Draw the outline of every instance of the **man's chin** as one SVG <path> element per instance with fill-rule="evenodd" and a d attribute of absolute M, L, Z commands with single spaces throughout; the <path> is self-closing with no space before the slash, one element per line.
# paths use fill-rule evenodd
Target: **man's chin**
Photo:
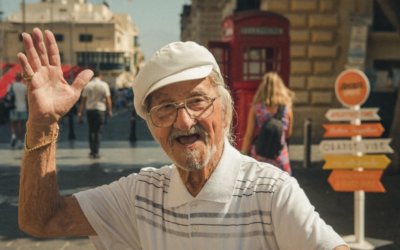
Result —
<path fill-rule="evenodd" d="M 197 150 L 186 149 L 178 153 L 182 154 L 178 157 L 173 157 L 174 161 L 174 162 L 177 166 L 183 170 L 188 171 L 194 171 L 203 169 L 206 165 L 206 163 L 204 159 L 204 157 L 200 157 L 201 153 Z"/>

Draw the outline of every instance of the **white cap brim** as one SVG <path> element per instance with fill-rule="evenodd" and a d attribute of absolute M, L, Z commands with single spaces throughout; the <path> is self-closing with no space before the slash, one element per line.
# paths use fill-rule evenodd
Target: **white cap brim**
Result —
<path fill-rule="evenodd" d="M 175 74 L 166 77 L 155 83 L 147 90 L 146 95 L 142 98 L 143 102 L 150 94 L 159 89 L 166 86 L 171 84 L 189 80 L 201 79 L 207 77 L 211 72 L 213 68 L 213 65 L 202 65 L 204 66 L 199 66 L 194 68 L 190 68 Z M 144 103 L 141 104 L 144 105 Z"/>

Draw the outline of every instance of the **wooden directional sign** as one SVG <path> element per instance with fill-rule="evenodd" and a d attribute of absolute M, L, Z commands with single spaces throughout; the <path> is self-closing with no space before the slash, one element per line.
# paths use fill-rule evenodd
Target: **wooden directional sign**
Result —
<path fill-rule="evenodd" d="M 335 93 L 337 98 L 343 105 L 348 107 L 357 106 L 361 106 L 367 99 L 369 95 L 370 90 L 369 81 L 365 74 L 361 71 L 357 69 L 349 69 L 342 72 L 337 78 L 335 84 Z"/>
<path fill-rule="evenodd" d="M 357 119 L 359 119 L 363 121 L 373 121 L 380 120 L 380 118 L 378 114 L 377 113 L 379 109 L 377 108 L 365 108 L 357 110 L 345 109 L 329 109 L 325 115 L 328 120 L 331 121 L 349 121 Z"/>
<path fill-rule="evenodd" d="M 359 135 L 365 137 L 377 137 L 381 136 L 384 131 L 384 130 L 383 126 L 379 123 L 366 123 L 358 125 L 348 124 L 324 124 L 323 127 L 324 127 L 326 131 L 324 135 L 324 137 L 330 138 L 335 137 L 350 137 Z"/>
<path fill-rule="evenodd" d="M 371 169 L 385 169 L 391 161 L 387 156 L 382 154 L 383 155 L 365 155 L 361 156 L 349 155 L 328 155 L 324 156 L 325 163 L 322 169 L 354 169 L 358 168 Z"/>
<path fill-rule="evenodd" d="M 389 146 L 391 139 L 389 138 L 384 138 L 382 139 L 365 139 L 361 141 L 343 140 L 322 140 L 319 146 L 320 152 L 323 154 L 354 154 L 359 152 L 364 154 L 371 153 L 393 153 L 393 149 Z"/>
<path fill-rule="evenodd" d="M 341 170 L 333 170 L 330 175 L 328 179 L 329 183 L 335 191 L 344 192 L 362 191 L 369 192 L 385 192 L 385 189 L 380 181 L 381 176 L 383 171 L 363 171 Z"/>

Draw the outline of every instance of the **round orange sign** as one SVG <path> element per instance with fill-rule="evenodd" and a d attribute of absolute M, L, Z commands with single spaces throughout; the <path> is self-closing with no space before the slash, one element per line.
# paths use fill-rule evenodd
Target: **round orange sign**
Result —
<path fill-rule="evenodd" d="M 361 106 L 367 99 L 369 95 L 370 90 L 370 86 L 369 81 L 365 74 L 361 71 L 357 69 L 349 69 L 342 72 L 337 78 L 335 84 L 335 93 L 337 98 L 343 105 L 348 107 L 355 106 Z"/>

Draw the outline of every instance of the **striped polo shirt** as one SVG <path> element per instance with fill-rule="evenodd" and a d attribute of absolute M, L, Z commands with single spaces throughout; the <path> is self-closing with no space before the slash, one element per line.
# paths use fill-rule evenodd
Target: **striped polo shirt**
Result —
<path fill-rule="evenodd" d="M 132 174 L 110 184 L 74 194 L 78 201 L 85 215 L 97 234 L 92 240 L 97 249 L 151 249 L 156 250 L 165 249 L 178 250 L 228 249 L 232 250 L 255 249 L 293 249 L 297 250 L 330 249 L 345 243 L 335 231 L 320 218 L 296 180 L 285 172 L 269 164 L 258 162 L 251 158 L 241 154 L 227 142 L 219 164 L 199 194 L 195 198 L 187 191 L 174 165 L 166 166 L 159 169 L 153 168 L 144 168 L 137 174 Z"/>

